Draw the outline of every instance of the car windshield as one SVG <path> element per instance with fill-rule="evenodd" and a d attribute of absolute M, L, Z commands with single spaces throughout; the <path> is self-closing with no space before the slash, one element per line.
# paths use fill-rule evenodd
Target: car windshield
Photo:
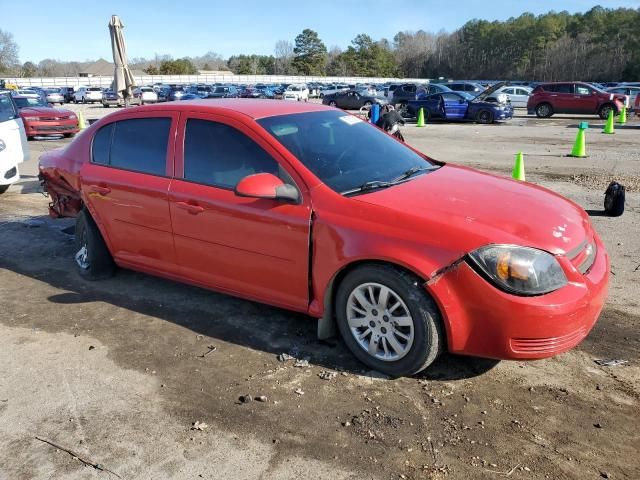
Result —
<path fill-rule="evenodd" d="M 10 95 L 6 93 L 2 93 L 0 96 L 0 122 L 15 119 L 17 115 L 15 108 Z"/>
<path fill-rule="evenodd" d="M 15 97 L 14 100 L 19 109 L 25 108 L 36 107 L 46 107 L 50 106 L 39 98 L 33 97 Z"/>
<path fill-rule="evenodd" d="M 468 100 L 474 99 L 478 96 L 465 91 L 458 91 L 457 94 L 463 97 Z"/>
<path fill-rule="evenodd" d="M 101 88 L 97 87 L 93 87 L 91 88 L 87 88 L 87 91 L 95 91 L 100 92 L 101 90 Z"/>
<path fill-rule="evenodd" d="M 342 193 L 357 189 L 369 182 L 391 182 L 412 169 L 430 169 L 435 166 L 425 158 L 396 140 L 381 130 L 353 116 L 340 111 L 330 111 L 310 112 L 263 118 L 257 122 L 306 166 L 314 174 L 324 183 L 337 192 Z"/>
<path fill-rule="evenodd" d="M 292 85 L 288 87 L 287 90 L 292 91 L 301 91 L 303 87 L 295 85 Z"/>
<path fill-rule="evenodd" d="M 215 93 L 225 93 L 229 91 L 229 88 L 227 87 L 216 87 L 214 94 Z"/>
<path fill-rule="evenodd" d="M 47 89 L 44 91 L 48 94 L 59 94 L 60 92 L 60 90 L 59 89 L 49 88 L 51 89 Z"/>

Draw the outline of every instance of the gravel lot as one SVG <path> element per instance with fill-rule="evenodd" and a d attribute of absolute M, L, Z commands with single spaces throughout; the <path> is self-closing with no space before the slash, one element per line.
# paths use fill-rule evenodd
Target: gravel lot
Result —
<path fill-rule="evenodd" d="M 30 143 L 32 159 L 22 170 L 24 179 L 0 198 L 0 364 L 0 479 L 73 479 L 118 477 L 89 466 L 35 437 L 47 439 L 127 479 L 266 478 L 484 479 L 488 478 L 555 479 L 640 478 L 640 303 L 640 265 L 639 122 L 634 118 L 613 136 L 600 134 L 602 122 L 594 117 L 562 116 L 540 121 L 520 114 L 508 125 L 432 124 L 420 129 L 410 124 L 402 130 L 408 142 L 437 159 L 508 175 L 516 151 L 524 151 L 528 181 L 541 184 L 571 198 L 588 210 L 612 257 L 611 296 L 595 329 L 577 349 L 554 358 L 535 362 L 497 362 L 446 355 L 420 377 L 389 380 L 363 370 L 339 341 L 317 342 L 314 321 L 304 316 L 129 271 L 121 271 L 111 280 L 87 284 L 73 272 L 71 220 L 50 220 L 46 215 L 47 199 L 38 192 L 37 158 L 41 152 L 66 144 L 67 140 L 39 140 Z M 625 215 L 616 219 L 602 216 L 603 191 L 612 177 L 629 186 Z M 568 158 L 579 121 L 585 119 L 592 123 L 587 135 L 588 159 Z M 87 118 L 97 118 L 111 111 L 102 107 L 71 105 L 71 110 L 83 109 Z M 277 360 L 284 351 L 309 360 L 308 366 Z M 594 359 L 627 359 L 627 365 L 599 367 Z M 266 396 L 266 401 L 240 402 L 243 395 Z M 207 423 L 203 430 L 192 428 L 195 421 Z"/>

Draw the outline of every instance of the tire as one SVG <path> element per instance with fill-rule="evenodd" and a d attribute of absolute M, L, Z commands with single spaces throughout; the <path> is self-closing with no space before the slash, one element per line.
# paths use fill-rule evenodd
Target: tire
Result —
<path fill-rule="evenodd" d="M 0 185 L 0 194 L 3 194 L 9 189 L 10 185 Z"/>
<path fill-rule="evenodd" d="M 535 109 L 536 116 L 539 118 L 548 118 L 552 116 L 553 114 L 553 109 L 550 104 L 546 103 L 542 103 L 538 105 L 537 105 Z"/>
<path fill-rule="evenodd" d="M 479 111 L 476 117 L 476 121 L 481 124 L 489 124 L 493 123 L 494 117 L 493 113 L 491 111 L 487 110 L 482 110 L 480 111 Z"/>
<path fill-rule="evenodd" d="M 411 274 L 392 266 L 384 265 L 367 265 L 356 269 L 347 274 L 339 286 L 336 297 L 336 314 L 338 326 L 344 341 L 355 357 L 371 368 L 394 377 L 416 374 L 430 365 L 445 349 L 445 336 L 439 312 L 434 302 L 421 287 L 422 282 Z M 380 298 L 383 287 L 389 290 L 385 311 L 380 308 Z M 374 326 L 381 342 L 371 344 L 373 333 L 370 326 Z M 393 322 L 393 317 L 409 319 L 407 325 L 398 325 Z M 370 292 L 360 296 L 365 303 L 369 300 L 368 308 L 356 298 L 356 293 Z M 367 346 L 375 350 L 374 354 L 368 353 Z M 353 309 L 353 305 L 359 306 L 361 313 Z M 356 339 L 357 334 L 364 335 L 360 340 Z M 371 302 L 371 291 L 375 301 Z M 351 315 L 351 327 L 348 321 Z"/>
<path fill-rule="evenodd" d="M 322 99 L 324 98 L 324 94 L 322 93 L 320 93 L 319 98 Z"/>
<path fill-rule="evenodd" d="M 337 104 L 335 100 L 330 100 L 328 104 L 328 105 L 333 107 L 337 107 Z"/>
<path fill-rule="evenodd" d="M 66 133 L 62 135 L 66 138 L 72 138 L 76 135 L 73 133 Z"/>
<path fill-rule="evenodd" d="M 608 117 L 610 109 L 614 111 L 614 116 L 617 112 L 617 110 L 614 105 L 610 104 L 606 104 L 601 106 L 598 112 L 599 117 L 605 121 Z"/>
<path fill-rule="evenodd" d="M 76 252 L 74 258 L 78 274 L 85 279 L 92 281 L 109 278 L 115 273 L 115 264 L 109 251 L 95 223 L 88 212 L 83 209 L 77 217 L 75 229 L 75 248 Z"/>
<path fill-rule="evenodd" d="M 86 97 L 83 97 L 82 99 L 82 103 L 85 104 L 87 103 Z"/>
<path fill-rule="evenodd" d="M 108 104 L 103 104 L 104 109 L 105 108 L 109 108 L 111 106 Z"/>
<path fill-rule="evenodd" d="M 33 136 L 27 136 L 27 140 L 30 141 L 32 141 L 36 138 Z"/>

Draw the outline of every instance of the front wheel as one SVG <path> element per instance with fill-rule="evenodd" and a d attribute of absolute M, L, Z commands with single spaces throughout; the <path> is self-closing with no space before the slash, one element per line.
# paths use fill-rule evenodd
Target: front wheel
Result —
<path fill-rule="evenodd" d="M 426 368 L 445 350 L 445 338 L 439 312 L 434 302 L 422 288 L 422 282 L 412 275 L 393 266 L 370 265 L 359 268 L 349 273 L 340 285 L 336 298 L 336 313 L 338 325 L 343 339 L 350 350 L 358 359 L 373 369 L 395 377 L 415 374 Z"/>
<path fill-rule="evenodd" d="M 489 124 L 493 123 L 493 113 L 487 110 L 481 110 L 477 115 L 477 122 L 481 124 Z"/>
<path fill-rule="evenodd" d="M 609 113 L 613 110 L 615 114 L 615 110 L 612 104 L 606 104 L 601 107 L 598 113 L 600 118 L 604 120 L 608 119 Z"/>
<path fill-rule="evenodd" d="M 552 116 L 553 115 L 553 111 L 552 106 L 546 103 L 541 103 L 543 104 L 538 105 L 535 109 L 536 116 L 539 118 L 547 118 Z"/>
<path fill-rule="evenodd" d="M 11 185 L 0 185 L 0 194 L 2 194 L 6 192 L 10 186 Z"/>
<path fill-rule="evenodd" d="M 98 228 L 90 215 L 86 210 L 82 210 L 77 217 L 75 229 L 75 245 L 76 251 L 74 258 L 79 275 L 88 280 L 97 280 L 111 277 L 115 271 L 115 264 Z"/>

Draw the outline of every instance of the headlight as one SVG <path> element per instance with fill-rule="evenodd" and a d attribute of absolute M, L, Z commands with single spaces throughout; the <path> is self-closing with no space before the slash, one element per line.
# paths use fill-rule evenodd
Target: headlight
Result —
<path fill-rule="evenodd" d="M 539 295 L 551 292 L 560 288 L 567 284 L 567 279 L 562 269 L 554 256 L 544 251 L 532 248 L 506 245 L 488 245 L 469 254 L 472 264 L 484 274 L 498 287 L 508 292 L 523 295 Z"/>
<path fill-rule="evenodd" d="M 1 152 L 6 149 L 6 145 L 4 141 L 1 138 L 0 141 L 0 152 Z"/>
<path fill-rule="evenodd" d="M 77 118 L 75 114 L 70 114 L 68 118 L 71 120 L 73 120 Z"/>

